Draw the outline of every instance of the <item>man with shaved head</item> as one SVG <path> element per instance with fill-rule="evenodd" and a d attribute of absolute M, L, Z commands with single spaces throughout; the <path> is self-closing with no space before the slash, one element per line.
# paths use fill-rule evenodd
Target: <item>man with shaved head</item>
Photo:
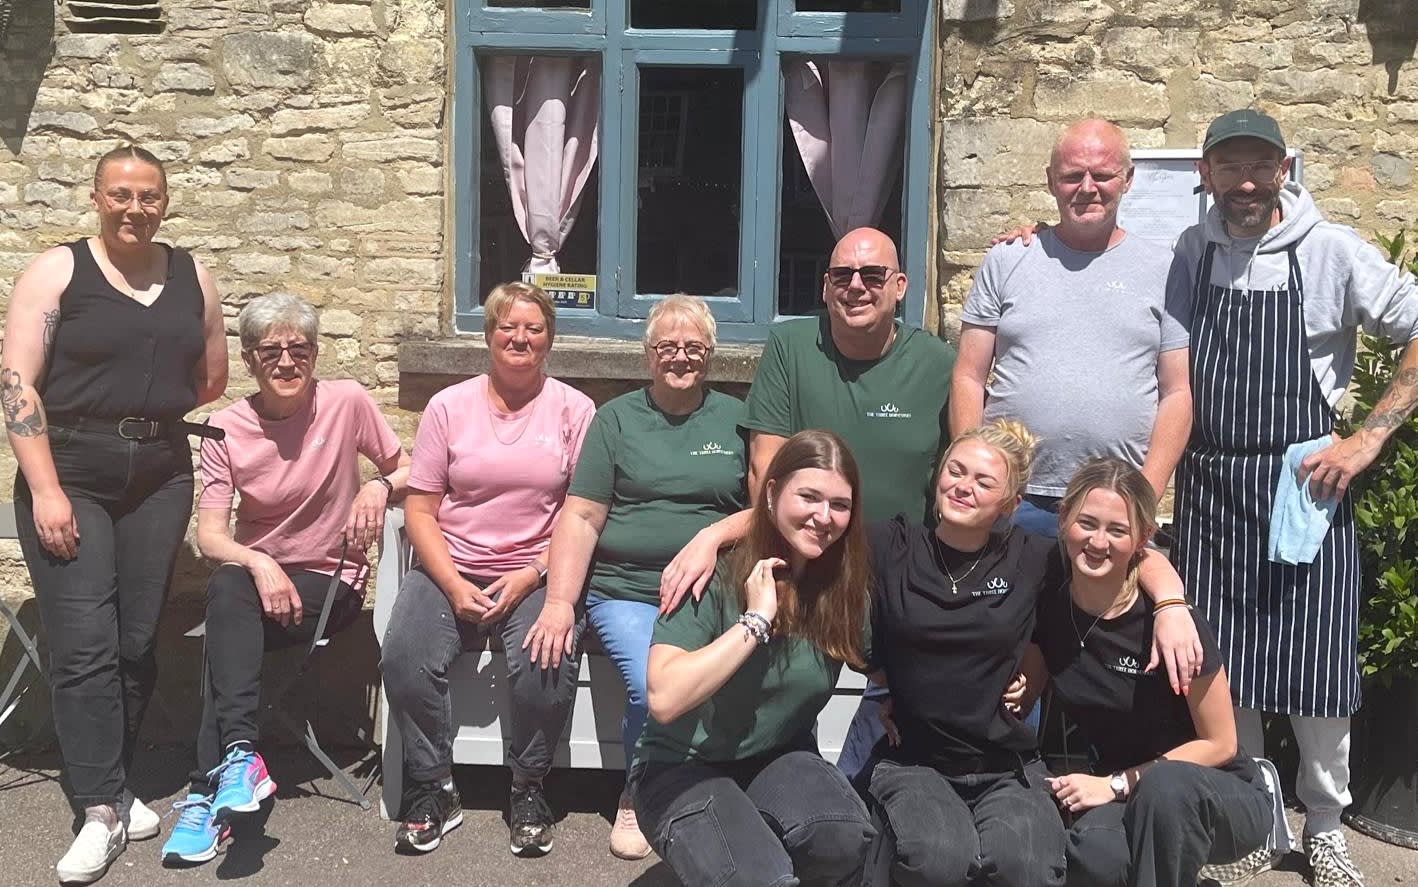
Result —
<path fill-rule="evenodd" d="M 1191 420 L 1187 330 L 1164 306 L 1171 251 L 1125 232 L 1116 222 L 1121 199 L 1131 186 L 1134 170 L 1124 133 L 1107 120 L 1087 119 L 1067 127 L 1055 144 L 1045 175 L 1061 216 L 1058 226 L 1037 233 L 1029 243 L 1001 243 L 986 255 L 963 307 L 959 357 L 951 379 L 950 430 L 953 436 L 990 418 L 1009 417 L 1022 421 L 1041 438 L 1025 499 L 1016 511 L 1015 522 L 1033 533 L 1056 535 L 1058 501 L 1075 469 L 1090 458 L 1112 455 L 1140 468 L 1160 496 L 1187 442 Z"/>

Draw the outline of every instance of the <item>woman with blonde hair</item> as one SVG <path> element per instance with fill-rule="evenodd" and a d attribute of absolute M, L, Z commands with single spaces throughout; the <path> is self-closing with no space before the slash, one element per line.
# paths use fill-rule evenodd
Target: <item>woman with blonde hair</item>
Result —
<path fill-rule="evenodd" d="M 812 731 L 816 717 L 831 695 L 843 662 L 858 668 L 865 659 L 867 572 L 859 472 L 843 441 L 828 431 L 803 431 L 790 438 L 772 459 L 752 511 L 747 535 L 721 562 L 703 596 L 660 618 L 654 629 L 647 670 L 649 720 L 639 740 L 629 782 L 640 822 L 653 846 L 686 887 L 787 884 L 841 885 L 858 883 L 873 832 L 863 803 L 841 773 L 819 755 Z"/>
<path fill-rule="evenodd" d="M 743 416 L 743 401 L 707 387 L 715 341 L 716 323 L 702 299 L 677 293 L 654 304 L 647 320 L 643 347 L 651 384 L 602 404 L 591 422 L 561 516 L 553 534 L 546 603 L 528 638 L 534 660 L 556 662 L 583 592 L 588 621 L 622 676 L 627 691 L 622 733 L 626 762 L 630 760 L 646 719 L 645 674 L 653 626 L 658 613 L 661 573 L 681 548 L 721 519 L 740 513 L 746 504 L 746 443 L 737 427 Z M 639 829 L 628 791 L 623 791 L 610 837 L 611 854 L 626 859 L 641 859 L 652 850 Z"/>
<path fill-rule="evenodd" d="M 1033 668 L 1029 693 L 1052 681 L 1054 696 L 1092 744 L 1099 758 L 1093 773 L 1073 773 L 1049 781 L 1050 792 L 1073 822 L 1067 836 L 1068 884 L 1095 887 L 1192 887 L 1206 863 L 1228 864 L 1260 849 L 1272 827 L 1272 802 L 1256 763 L 1238 747 L 1231 695 L 1213 631 L 1180 594 L 1151 602 L 1138 594 L 1142 562 L 1155 554 L 1144 548 L 1155 529 L 1156 496 L 1151 485 L 1137 469 L 1113 458 L 1085 463 L 1070 482 L 1061 503 L 1059 540 L 1069 569 L 1064 582 L 1045 593 L 1035 634 L 1048 673 Z M 1181 613 L 1193 622 L 1204 652 L 1200 673 L 1181 698 L 1140 666 L 1161 618 Z"/>

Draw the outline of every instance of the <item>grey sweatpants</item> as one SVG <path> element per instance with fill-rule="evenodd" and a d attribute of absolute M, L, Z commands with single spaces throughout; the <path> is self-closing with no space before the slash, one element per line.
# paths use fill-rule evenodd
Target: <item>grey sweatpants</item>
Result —
<path fill-rule="evenodd" d="M 517 782 L 540 780 L 551 768 L 554 747 L 564 731 L 576 689 L 579 655 L 562 658 L 559 668 L 544 669 L 529 661 L 521 643 L 541 612 L 547 590 L 540 585 L 498 623 L 488 625 L 458 620 L 446 596 L 426 573 L 417 568 L 406 573 L 386 631 L 381 666 L 387 701 L 403 737 L 405 777 L 416 782 L 437 782 L 451 774 L 454 723 L 448 688 L 448 670 L 462 653 L 481 651 L 490 633 L 500 634 L 506 658 L 511 709 L 504 720 L 510 733 L 509 764 Z M 577 651 L 584 626 L 584 615 L 579 610 L 574 630 Z M 464 576 L 480 588 L 493 581 L 484 577 Z"/>

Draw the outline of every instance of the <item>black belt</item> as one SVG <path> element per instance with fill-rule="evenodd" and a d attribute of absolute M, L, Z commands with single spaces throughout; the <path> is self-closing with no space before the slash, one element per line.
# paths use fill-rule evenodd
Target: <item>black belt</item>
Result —
<path fill-rule="evenodd" d="M 49 423 L 57 427 L 115 435 L 126 440 L 141 441 L 164 439 L 180 435 L 191 435 L 214 440 L 222 440 L 226 437 L 224 429 L 204 423 L 195 423 L 179 419 L 161 420 L 131 417 L 115 420 L 106 418 L 58 415 L 49 417 Z"/>

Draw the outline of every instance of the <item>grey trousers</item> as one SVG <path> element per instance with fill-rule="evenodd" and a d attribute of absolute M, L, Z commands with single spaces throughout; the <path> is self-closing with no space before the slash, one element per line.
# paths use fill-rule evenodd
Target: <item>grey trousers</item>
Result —
<path fill-rule="evenodd" d="M 454 615 L 450 602 L 433 580 L 418 567 L 405 574 L 383 643 L 381 667 L 387 700 L 403 737 L 405 776 L 414 782 L 438 782 L 451 774 L 453 737 L 456 730 L 448 688 L 448 670 L 462 653 L 480 651 L 494 632 L 501 637 L 507 664 L 510 710 L 503 719 L 510 733 L 509 764 L 518 782 L 539 780 L 551 769 L 554 747 L 565 729 L 576 689 L 580 656 L 563 657 L 559 667 L 544 670 L 529 661 L 521 643 L 541 612 L 546 593 L 544 584 L 532 592 L 501 621 L 490 625 L 461 621 Z M 578 610 L 574 633 L 578 650 L 585 623 L 583 611 Z M 464 576 L 480 588 L 492 583 L 487 577 Z"/>

